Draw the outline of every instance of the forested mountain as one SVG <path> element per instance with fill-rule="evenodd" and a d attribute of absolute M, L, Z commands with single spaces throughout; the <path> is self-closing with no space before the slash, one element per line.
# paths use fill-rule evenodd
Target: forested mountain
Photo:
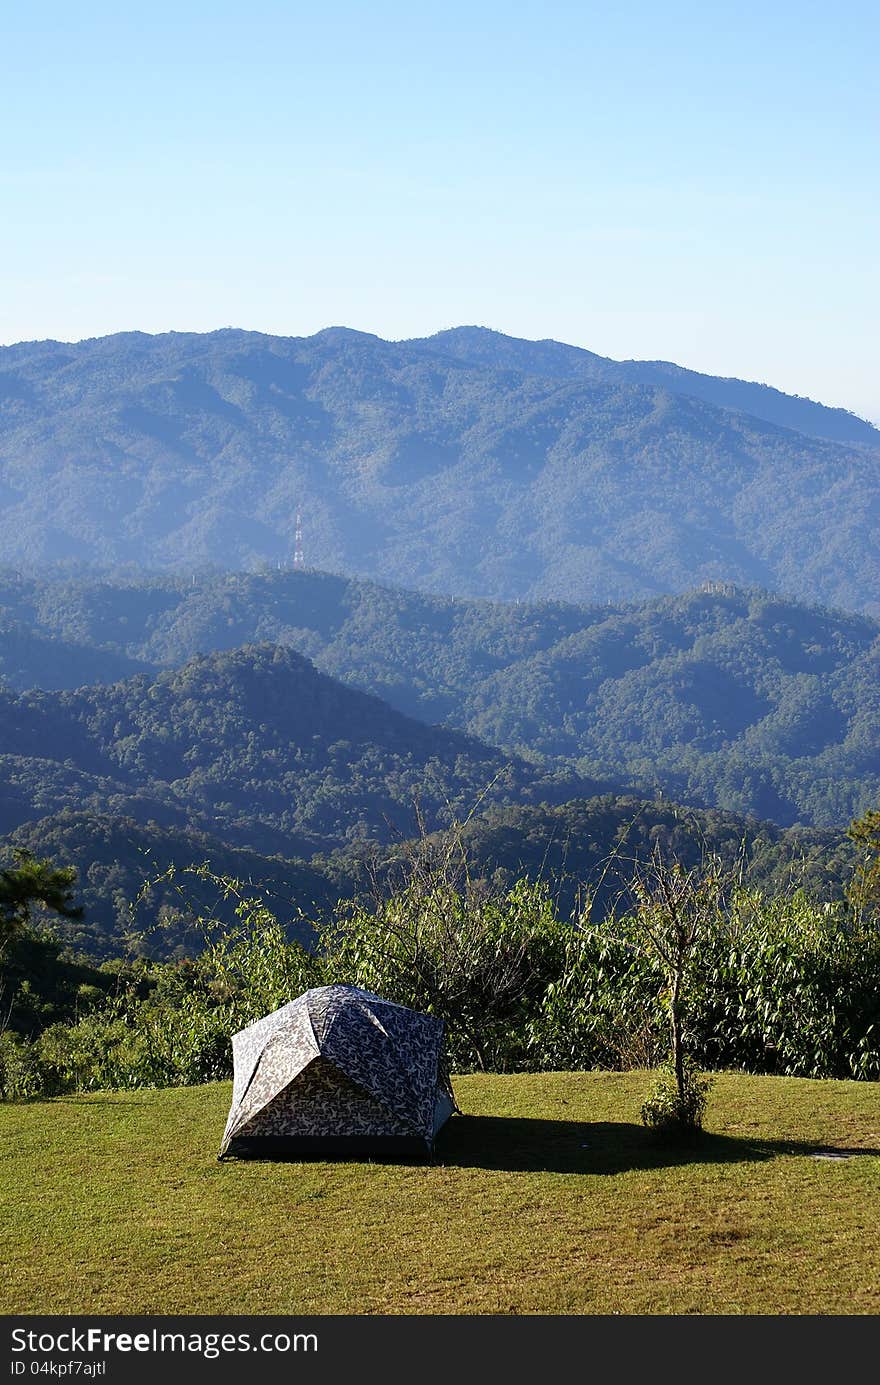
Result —
<path fill-rule="evenodd" d="M 551 340 L 529 341 L 510 337 L 488 329 L 474 326 L 450 329 L 410 343 L 434 354 L 439 350 L 467 364 L 506 369 L 553 379 L 589 380 L 603 383 L 652 385 L 697 399 L 811 436 L 874 448 L 880 447 L 880 430 L 847 410 L 829 407 L 806 398 L 788 395 L 768 385 L 731 378 L 714 377 L 663 361 L 613 360 L 583 349 Z"/>
<path fill-rule="evenodd" d="M 9 844 L 29 848 L 36 856 L 77 868 L 76 898 L 84 910 L 80 920 L 45 920 L 74 950 L 97 959 L 128 953 L 164 957 L 178 952 L 198 952 L 204 944 L 204 932 L 192 922 L 199 916 L 228 925 L 235 924 L 239 895 L 226 892 L 211 876 L 240 882 L 242 897 L 262 898 L 284 923 L 290 934 L 309 942 L 314 935 L 308 923 L 324 916 L 335 904 L 341 890 L 331 874 L 305 862 L 265 856 L 243 848 L 235 848 L 206 833 L 186 828 L 169 829 L 123 816 L 69 810 L 22 825 L 11 835 Z M 342 889 L 349 885 L 349 875 L 341 873 Z M 205 865 L 209 870 L 203 878 L 196 872 Z"/>
<path fill-rule="evenodd" d="M 205 940 L 198 916 L 234 923 L 238 894 L 226 895 L 215 880 L 198 876 L 197 868 L 208 865 L 210 874 L 240 881 L 242 896 L 262 898 L 292 935 L 310 942 L 314 925 L 331 918 L 339 901 L 393 888 L 400 876 L 401 863 L 423 853 L 446 854 L 449 839 L 439 832 L 410 843 L 356 842 L 342 850 L 305 861 L 261 856 L 191 828 L 168 829 L 101 812 L 67 811 L 22 825 L 8 840 L 58 864 L 77 867 L 76 900 L 85 907 L 82 920 L 46 918 L 49 929 L 80 954 L 99 959 L 129 954 L 163 957 L 199 952 Z M 649 857 L 654 845 L 689 866 L 706 853 L 718 853 L 727 867 L 736 867 L 748 884 L 772 894 L 802 887 L 816 900 L 840 898 L 853 867 L 854 848 L 841 831 L 783 830 L 773 824 L 718 811 L 684 810 L 669 802 L 607 795 L 553 806 L 497 806 L 476 814 L 457 830 L 453 864 L 465 849 L 471 881 L 506 888 L 523 876 L 544 879 L 564 917 L 591 892 L 595 917 L 620 903 L 635 860 Z"/>
<path fill-rule="evenodd" d="M 146 670 L 151 666 L 142 661 L 131 659 L 120 651 L 101 649 L 89 644 L 78 644 L 58 636 L 39 632 L 22 623 L 5 618 L 0 607 L 0 684 L 19 690 L 37 687 L 47 690 L 71 688 L 90 683 L 110 683 Z"/>
<path fill-rule="evenodd" d="M 560 343 L 524 341 L 463 327 L 426 340 L 395 343 L 337 328 L 305 340 L 246 333 L 123 335 L 76 344 L 34 343 L 0 349 L 0 558 L 0 652 L 0 834 L 79 872 L 84 917 L 57 925 L 69 944 L 98 959 L 133 947 L 164 956 L 199 945 L 189 927 L 194 910 L 232 919 L 235 901 L 192 872 L 201 863 L 255 885 L 300 937 L 343 896 L 390 878 L 409 837 L 461 817 L 472 877 L 506 885 L 523 873 L 548 877 L 564 911 L 601 876 L 597 910 L 611 904 L 632 860 L 658 842 L 685 862 L 714 849 L 763 889 L 802 883 L 819 898 L 839 896 L 853 861 L 842 827 L 880 799 L 880 579 L 875 520 L 880 492 L 880 433 L 855 416 L 748 382 L 710 378 L 661 362 L 615 362 Z M 295 513 L 302 507 L 307 571 L 290 571 Z M 133 914 L 143 879 L 161 876 Z"/>
<path fill-rule="evenodd" d="M 657 846 L 666 858 L 690 868 L 714 854 L 747 885 L 770 895 L 788 894 L 800 887 L 814 899 L 829 900 L 841 897 L 853 869 L 856 849 L 841 830 L 781 829 L 771 823 L 723 811 L 685 809 L 668 801 L 646 800 L 630 795 L 605 795 L 555 806 L 495 806 L 469 820 L 458 832 L 457 843 L 466 854 L 471 878 L 483 879 L 498 887 L 507 888 L 523 877 L 544 879 L 564 917 L 590 900 L 594 918 L 631 903 L 630 887 L 634 864 L 648 860 Z M 392 854 L 379 848 L 374 854 L 373 874 L 382 878 L 382 867 Z M 444 836 L 441 832 L 422 845 L 429 851 L 442 850 Z M 395 868 L 391 862 L 384 867 L 393 880 Z M 357 847 L 345 859 L 356 859 Z"/>
<path fill-rule="evenodd" d="M 567 766 L 596 781 L 789 823 L 845 824 L 880 799 L 880 625 L 866 617 L 810 608 L 756 591 L 693 592 L 637 605 L 580 607 L 550 602 L 500 605 L 432 597 L 320 573 L 287 571 L 256 574 L 138 577 L 0 580 L 0 605 L 11 619 L 36 629 L 40 639 L 103 643 L 99 656 L 175 666 L 204 651 L 259 641 L 290 645 L 335 679 L 379 696 L 405 715 L 458 728 L 514 755 Z"/>
<path fill-rule="evenodd" d="M 28 343 L 0 350 L 0 555 L 21 566 L 63 558 L 172 567 L 216 562 L 244 569 L 290 557 L 296 509 L 303 506 L 305 559 L 315 566 L 463 596 L 625 600 L 690 589 L 706 577 L 780 590 L 806 600 L 877 612 L 880 571 L 876 542 L 878 431 L 850 415 L 742 382 L 714 380 L 659 363 L 609 362 L 555 343 L 525 343 L 468 329 L 419 342 L 390 343 L 362 333 L 332 328 L 311 338 L 275 338 L 233 329 L 209 334 L 126 334 L 78 343 Z"/>
<path fill-rule="evenodd" d="M 108 685 L 61 692 L 0 693 L 0 769 L 6 788 L 0 811 L 0 832 L 66 809 L 107 812 L 169 827 L 194 827 L 264 854 L 300 857 L 365 836 L 388 840 L 415 832 L 420 811 L 427 828 L 441 825 L 453 811 L 468 812 L 483 793 L 489 801 L 561 801 L 589 789 L 591 783 L 570 772 L 554 778 L 459 732 L 430 727 L 399 714 L 377 698 L 339 684 L 291 649 L 262 645 L 195 658 L 178 670 Z"/>

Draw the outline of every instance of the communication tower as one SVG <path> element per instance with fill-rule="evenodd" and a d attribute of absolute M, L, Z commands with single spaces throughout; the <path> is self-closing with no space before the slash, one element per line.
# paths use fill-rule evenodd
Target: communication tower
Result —
<path fill-rule="evenodd" d="M 294 570 L 300 570 L 304 569 L 304 560 L 302 546 L 302 514 L 298 508 L 296 515 L 294 541 L 293 564 Z"/>

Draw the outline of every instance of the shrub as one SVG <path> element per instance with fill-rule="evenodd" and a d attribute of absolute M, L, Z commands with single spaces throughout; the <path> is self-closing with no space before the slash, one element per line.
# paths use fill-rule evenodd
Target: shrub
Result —
<path fill-rule="evenodd" d="M 665 1020 L 660 1000 L 661 972 L 636 948 L 632 935 L 632 919 L 612 916 L 593 924 L 588 913 L 567 929 L 562 963 L 530 1019 L 527 1029 L 526 1065 L 536 1070 L 573 1069 L 599 1067 L 617 1070 L 656 1066 L 665 1052 Z"/>
<path fill-rule="evenodd" d="M 35 1043 L 10 1031 L 0 1033 L 0 1100 L 8 1101 L 34 1098 L 45 1093 L 45 1075 L 41 1069 Z"/>
<path fill-rule="evenodd" d="M 562 969 L 569 931 L 557 918 L 545 886 L 522 880 L 510 892 L 495 894 L 456 885 L 439 874 L 413 877 L 388 899 L 378 901 L 371 909 L 354 905 L 324 937 L 328 978 L 376 992 L 398 1002 L 441 1017 L 447 1024 L 447 1053 L 455 1068 L 506 1071 L 527 1065 L 529 1020 L 542 1003 L 547 988 Z"/>
<path fill-rule="evenodd" d="M 735 1067 L 783 1075 L 871 1079 L 880 1078 L 880 931 L 870 921 L 854 919 L 843 905 L 815 905 L 801 892 L 768 900 L 755 892 L 740 890 L 735 893 L 724 916 L 703 942 L 700 989 L 693 1015 L 692 1053 L 704 1067 Z"/>
<path fill-rule="evenodd" d="M 685 1139 L 697 1135 L 701 1130 L 708 1094 L 713 1080 L 702 1075 L 686 1060 L 682 1074 L 677 1073 L 675 1066 L 671 1061 L 660 1068 L 655 1086 L 641 1107 L 641 1121 L 663 1139 Z"/>

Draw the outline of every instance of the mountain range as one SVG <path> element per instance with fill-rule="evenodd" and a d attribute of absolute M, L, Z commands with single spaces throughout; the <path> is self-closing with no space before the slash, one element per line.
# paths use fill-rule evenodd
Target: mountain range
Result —
<path fill-rule="evenodd" d="M 880 624 L 868 617 L 801 605 L 764 592 L 726 588 L 613 607 L 544 602 L 500 605 L 435 597 L 327 574 L 291 571 L 200 576 L 95 576 L 68 580 L 0 575 L 0 675 L 10 690 L 106 683 L 137 669 L 147 671 L 125 687 L 139 688 L 199 655 L 262 642 L 298 651 L 325 675 L 327 715 L 320 744 L 352 741 L 345 688 L 380 699 L 388 737 L 395 716 L 412 719 L 408 734 L 437 750 L 449 730 L 478 738 L 477 770 L 462 768 L 463 782 L 478 790 L 508 758 L 570 783 L 579 780 L 757 816 L 782 824 L 843 826 L 880 799 Z M 39 799 L 72 806 L 71 767 L 56 763 L 45 774 Z M 222 682 L 204 686 L 208 699 L 238 696 Z M 317 835 L 337 839 L 355 829 L 331 827 L 322 817 Z M 92 688 L 77 696 L 105 703 L 111 694 Z M 279 841 L 271 848 L 289 855 L 305 849 Z M 236 655 L 238 669 L 249 670 L 253 653 Z M 56 718 L 69 703 L 62 697 L 49 704 Z M 158 779 L 187 778 L 166 765 Z M 301 806 L 295 813 L 299 831 L 307 819 Z"/>
<path fill-rule="evenodd" d="M 864 419 L 757 384 L 709 377 L 662 362 L 617 362 L 556 342 L 525 342 L 478 328 L 457 328 L 424 340 L 389 342 L 339 327 L 308 338 L 274 337 L 232 329 L 212 333 L 124 334 L 77 343 L 26 343 L 0 349 L 0 558 L 26 569 L 57 561 L 193 569 L 208 563 L 247 570 L 290 560 L 296 512 L 302 510 L 304 562 L 315 568 L 464 597 L 621 602 L 688 590 L 709 579 L 778 591 L 808 602 L 880 613 L 877 519 L 880 502 L 880 434 Z"/>
<path fill-rule="evenodd" d="M 802 883 L 825 899 L 840 894 L 854 862 L 843 828 L 880 799 L 880 432 L 855 415 L 755 383 L 710 377 L 664 362 L 614 361 L 563 343 L 524 341 L 472 326 L 400 343 L 337 327 L 305 339 L 244 332 L 125 334 L 73 344 L 41 341 L 0 349 L 0 815 L 8 842 L 78 867 L 85 917 L 64 924 L 65 937 L 94 958 L 134 945 L 162 955 L 193 949 L 192 912 L 234 920 L 235 897 L 198 869 L 202 862 L 277 901 L 290 931 L 300 937 L 341 898 L 389 880 L 412 844 L 458 820 L 475 879 L 502 886 L 524 872 L 547 875 L 566 911 L 591 873 L 601 875 L 597 909 L 615 902 L 603 863 L 662 844 L 684 861 L 707 848 L 744 863 L 761 889 Z M 290 569 L 298 514 L 305 558 Z"/>
<path fill-rule="evenodd" d="M 0 827 L 10 842 L 78 869 L 85 918 L 63 924 L 64 937 L 91 956 L 109 956 L 131 946 L 162 955 L 199 946 L 196 911 L 233 923 L 237 897 L 197 872 L 203 863 L 266 899 L 302 938 L 340 899 L 382 883 L 413 848 L 406 839 L 459 818 L 472 873 L 498 886 L 525 872 L 545 875 L 566 912 L 586 881 L 602 880 L 595 907 L 611 905 L 625 871 L 605 872 L 660 843 L 683 861 L 711 848 L 731 864 L 742 856 L 756 885 L 779 890 L 801 882 L 825 899 L 841 892 L 853 862 L 842 826 L 880 794 L 879 626 L 869 618 L 797 605 L 762 592 L 702 591 L 613 609 L 551 603 L 503 605 L 438 598 L 324 573 L 206 574 L 195 583 L 181 576 L 0 577 Z"/>
<path fill-rule="evenodd" d="M 304 855 L 363 838 L 401 839 L 448 822 L 455 811 L 466 814 L 476 801 L 561 801 L 594 790 L 596 785 L 569 770 L 558 778 L 457 731 L 428 726 L 393 710 L 379 699 L 320 674 L 306 658 L 283 646 L 261 645 L 195 657 L 180 669 L 72 691 L 0 692 L 0 772 L 6 788 L 0 808 L 0 831 L 8 833 L 23 823 L 73 808 L 119 815 L 168 827 L 189 826 L 265 854 Z"/>

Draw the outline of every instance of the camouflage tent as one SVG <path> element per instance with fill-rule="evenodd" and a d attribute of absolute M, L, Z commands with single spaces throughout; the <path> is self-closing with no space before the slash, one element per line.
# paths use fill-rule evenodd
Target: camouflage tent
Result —
<path fill-rule="evenodd" d="M 334 985 L 310 990 L 233 1036 L 234 1082 L 232 1104 L 219 1153 L 248 1156 L 405 1155 L 430 1153 L 437 1132 L 456 1108 L 443 1061 L 444 1022 L 351 986 Z"/>

